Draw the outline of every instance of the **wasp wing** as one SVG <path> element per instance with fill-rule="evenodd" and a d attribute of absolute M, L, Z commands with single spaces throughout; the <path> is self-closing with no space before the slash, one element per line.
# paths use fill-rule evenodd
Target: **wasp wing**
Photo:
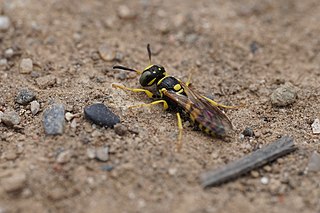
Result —
<path fill-rule="evenodd" d="M 217 136 L 222 137 L 226 136 L 232 130 L 232 126 L 231 122 L 228 118 L 218 107 L 213 105 L 207 100 L 197 93 L 192 90 L 184 83 L 180 82 L 181 85 L 186 95 L 179 94 L 173 91 L 164 91 L 163 94 L 179 105 L 181 107 L 189 114 L 191 119 L 196 122 L 199 123 L 199 127 L 209 133 L 211 133 Z"/>

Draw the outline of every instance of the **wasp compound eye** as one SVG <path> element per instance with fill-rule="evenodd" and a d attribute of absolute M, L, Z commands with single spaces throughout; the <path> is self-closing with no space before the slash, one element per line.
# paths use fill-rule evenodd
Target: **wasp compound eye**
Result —
<path fill-rule="evenodd" d="M 144 87 L 149 85 L 149 83 L 153 80 L 152 76 L 152 72 L 148 71 L 144 71 L 141 75 L 140 77 L 140 81 L 139 79 L 141 85 Z"/>

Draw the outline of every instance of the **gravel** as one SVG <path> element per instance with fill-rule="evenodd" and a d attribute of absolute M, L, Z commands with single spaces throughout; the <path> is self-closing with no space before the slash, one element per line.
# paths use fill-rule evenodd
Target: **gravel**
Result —
<path fill-rule="evenodd" d="M 297 93 L 296 88 L 290 83 L 288 82 L 286 83 L 275 90 L 271 95 L 271 99 L 272 105 L 276 106 L 281 107 L 287 106 L 292 104 L 296 101 L 297 97 Z"/>
<path fill-rule="evenodd" d="M 20 192 L 26 187 L 27 181 L 27 177 L 25 173 L 19 171 L 17 172 L 16 172 L 10 176 L 5 178 L 1 180 L 1 183 L 4 189 L 7 193 Z"/>
<path fill-rule="evenodd" d="M 126 134 L 128 130 L 127 127 L 119 123 L 114 126 L 114 130 L 117 135 L 122 136 Z"/>
<path fill-rule="evenodd" d="M 48 87 L 49 87 L 53 86 L 56 82 L 56 77 L 52 75 L 45 75 L 47 76 L 40 77 L 36 79 L 36 82 L 39 87 L 39 88 L 44 89 Z"/>
<path fill-rule="evenodd" d="M 35 93 L 27 88 L 23 89 L 21 89 L 17 95 L 15 100 L 17 104 L 25 105 L 34 100 L 36 96 Z"/>
<path fill-rule="evenodd" d="M 314 134 L 320 134 L 320 121 L 317 117 L 317 119 L 315 119 L 311 126 L 312 128 L 313 135 Z"/>
<path fill-rule="evenodd" d="M 40 105 L 38 101 L 35 100 L 30 103 L 30 108 L 32 115 L 36 115 L 39 111 L 40 109 Z"/>
<path fill-rule="evenodd" d="M 8 30 L 11 24 L 9 17 L 5 16 L 0 16 L 0 29 L 1 31 L 5 31 Z"/>
<path fill-rule="evenodd" d="M 65 150 L 67 151 L 64 151 L 60 153 L 59 154 L 56 159 L 56 162 L 62 164 L 68 163 L 70 160 L 72 156 L 72 154 L 70 150 Z"/>
<path fill-rule="evenodd" d="M 30 74 L 33 70 L 33 62 L 30 58 L 26 58 L 21 60 L 19 68 L 20 68 L 19 71 L 20 69 L 20 73 L 25 74 Z"/>
<path fill-rule="evenodd" d="M 116 54 L 108 45 L 104 44 L 100 46 L 98 50 L 100 57 L 105 61 L 113 61 L 115 59 L 116 55 Z"/>
<path fill-rule="evenodd" d="M 44 111 L 43 118 L 43 122 L 45 133 L 48 135 L 55 135 L 62 134 L 64 130 L 65 121 L 64 117 L 65 111 L 64 105 L 60 104 L 54 104 L 48 108 Z"/>
<path fill-rule="evenodd" d="M 95 155 L 96 159 L 100 160 L 98 161 L 102 161 L 104 162 L 108 160 L 109 158 L 109 149 L 106 145 L 106 147 L 101 147 L 96 149 Z"/>
<path fill-rule="evenodd" d="M 14 52 L 12 48 L 9 48 L 5 50 L 4 54 L 5 58 L 10 59 L 14 54 Z"/>
<path fill-rule="evenodd" d="M 21 120 L 18 113 L 15 111 L 11 110 L 7 110 L 2 114 L 1 118 L 1 122 L 2 122 L 6 125 L 11 127 L 15 125 L 18 125 L 19 124 Z"/>
<path fill-rule="evenodd" d="M 4 59 L 0 59 L 0 67 L 4 67 L 8 65 L 8 63 L 7 59 L 3 58 Z"/>
<path fill-rule="evenodd" d="M 255 135 L 253 129 L 249 127 L 246 127 L 244 131 L 242 133 L 243 135 L 249 137 L 253 137 Z"/>
<path fill-rule="evenodd" d="M 109 158 L 109 147 L 105 146 L 104 147 L 90 148 L 87 149 L 86 154 L 87 152 L 87 157 L 90 159 L 96 159 L 103 162 L 107 161 Z"/>
<path fill-rule="evenodd" d="M 308 171 L 316 172 L 320 171 L 320 154 L 318 152 L 314 151 L 311 156 L 308 163 Z"/>
<path fill-rule="evenodd" d="M 117 15 L 118 13 L 119 18 L 124 19 L 132 19 L 136 17 L 136 13 L 131 10 L 128 6 L 124 5 L 120 5 L 118 8 L 117 13 L 118 11 Z"/>

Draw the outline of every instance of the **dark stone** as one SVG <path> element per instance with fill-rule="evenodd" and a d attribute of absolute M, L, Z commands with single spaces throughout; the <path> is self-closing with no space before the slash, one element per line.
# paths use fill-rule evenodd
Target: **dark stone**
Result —
<path fill-rule="evenodd" d="M 93 104 L 84 108 L 84 114 L 87 119 L 98 125 L 108 127 L 113 127 L 115 124 L 120 123 L 120 118 L 108 109 L 105 105 L 101 103 L 96 103 L 98 104 Z"/>
<path fill-rule="evenodd" d="M 43 118 L 43 123 L 46 135 L 55 135 L 62 134 L 64 130 L 65 120 L 64 116 L 65 112 L 65 110 L 64 105 L 60 104 L 54 104 L 48 108 L 44 111 Z"/>
<path fill-rule="evenodd" d="M 250 45 L 250 50 L 252 54 L 254 54 L 258 51 L 259 47 L 259 44 L 255 41 L 253 41 Z"/>
<path fill-rule="evenodd" d="M 101 168 L 102 171 L 111 171 L 115 168 L 111 165 L 102 165 Z"/>
<path fill-rule="evenodd" d="M 35 93 L 28 89 L 23 89 L 19 91 L 18 95 L 17 95 L 15 100 L 18 104 L 25 105 L 34 100 L 35 98 Z"/>
<path fill-rule="evenodd" d="M 253 130 L 249 127 L 246 127 L 244 131 L 241 133 L 245 136 L 252 137 L 255 135 Z"/>

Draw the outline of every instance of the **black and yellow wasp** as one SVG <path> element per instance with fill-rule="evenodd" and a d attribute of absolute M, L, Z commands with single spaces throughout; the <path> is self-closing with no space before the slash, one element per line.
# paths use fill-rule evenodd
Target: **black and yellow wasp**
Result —
<path fill-rule="evenodd" d="M 191 75 L 189 75 L 188 81 L 185 83 L 175 77 L 168 75 L 164 67 L 159 65 L 151 64 L 151 53 L 150 46 L 148 43 L 147 48 L 150 65 L 142 71 L 137 70 L 122 66 L 114 66 L 113 69 L 118 69 L 135 72 L 140 74 L 140 83 L 142 87 L 150 87 L 155 85 L 156 89 L 156 95 L 147 89 L 137 88 L 130 88 L 117 84 L 112 84 L 113 87 L 134 92 L 144 92 L 148 97 L 158 99 L 148 104 L 140 104 L 132 107 L 150 106 L 156 104 L 162 104 L 165 110 L 169 109 L 175 111 L 177 116 L 179 132 L 177 147 L 179 151 L 181 145 L 182 131 L 183 129 L 181 115 L 179 114 L 187 115 L 193 123 L 206 133 L 216 137 L 223 138 L 229 134 L 232 129 L 232 125 L 228 117 L 218 108 L 238 108 L 231 106 L 226 106 L 218 103 L 204 96 L 199 94 L 192 89 L 190 83 Z"/>

